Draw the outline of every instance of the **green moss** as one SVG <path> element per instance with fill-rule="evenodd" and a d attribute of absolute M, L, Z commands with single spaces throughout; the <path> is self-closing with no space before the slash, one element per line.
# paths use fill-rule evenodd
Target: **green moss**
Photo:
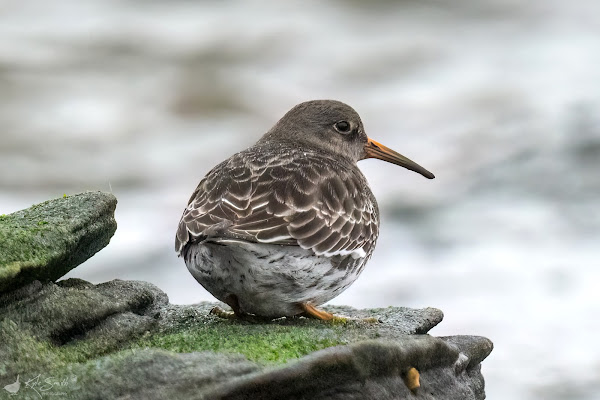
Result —
<path fill-rule="evenodd" d="M 47 228 L 48 222 L 40 221 L 35 225 L 25 226 L 18 224 L 12 217 L 8 216 L 2 220 L 4 226 L 0 226 L 0 241 L 2 244 L 0 247 L 0 280 L 8 279 L 13 277 L 22 270 L 32 266 L 47 262 L 48 259 L 54 255 L 54 252 L 49 252 L 43 239 L 45 232 L 50 229 Z"/>
<path fill-rule="evenodd" d="M 116 228 L 114 217 L 116 201 L 113 195 L 96 192 L 91 192 L 60 199 L 50 200 L 0 218 L 0 292 L 19 287 L 34 280 L 46 281 L 58 279 L 74 267 L 84 261 L 107 244 Z"/>
<path fill-rule="evenodd" d="M 176 352 L 213 351 L 220 352 L 241 353 L 251 360 L 266 363 L 283 363 L 321 349 L 338 345 L 345 344 L 339 338 L 334 329 L 326 329 L 309 326 L 296 326 L 269 324 L 259 325 L 250 325 L 221 323 L 205 325 L 170 333 L 156 333 L 141 338 L 134 347 L 144 348 L 146 347 L 159 348 Z"/>
<path fill-rule="evenodd" d="M 61 365 L 60 360 L 49 343 L 44 341 L 40 341 L 30 334 L 18 328 L 18 325 L 13 321 L 8 319 L 0 320 L 0 343 L 2 343 L 2 349 L 0 349 L 0 376 L 12 375 L 33 369 L 49 369 Z"/>
<path fill-rule="evenodd" d="M 265 364 L 281 364 L 321 349 L 347 343 L 339 339 L 339 334 L 333 329 L 326 329 L 309 326 L 296 326 L 271 324 L 259 325 L 225 324 L 211 324 L 170 333 L 155 333 L 146 335 L 131 343 L 105 347 L 103 341 L 80 341 L 64 346 L 57 346 L 45 340 L 40 340 L 18 328 L 13 321 L 5 320 L 0 323 L 0 337 L 8 352 L 3 352 L 0 364 L 0 375 L 14 375 L 28 371 L 50 371 L 64 368 L 75 363 L 85 363 L 116 352 L 131 351 L 138 349 L 155 348 L 181 353 L 210 350 L 210 351 L 242 354 L 250 360 Z"/>
<path fill-rule="evenodd" d="M 40 220 L 33 224 L 29 224 L 27 220 L 18 218 L 13 215 L 7 215 L 1 219 L 2 223 L 0 227 L 0 241 L 2 241 L 0 256 L 0 265 L 11 263 L 11 261 L 24 260 L 32 262 L 40 262 L 47 258 L 48 250 L 45 243 L 40 239 L 46 231 L 50 230 L 47 220 Z"/>
<path fill-rule="evenodd" d="M 111 347 L 103 348 L 97 345 L 97 343 L 79 342 L 75 344 L 64 346 L 51 346 L 50 348 L 54 353 L 62 365 L 73 363 L 81 363 L 106 355 L 119 350 L 119 347 Z"/>
<path fill-rule="evenodd" d="M 201 326 L 189 327 L 170 332 L 154 332 L 141 337 L 131 342 L 111 343 L 101 340 L 76 341 L 71 344 L 59 346 L 33 336 L 26 331 L 18 328 L 16 323 L 10 320 L 5 320 L 0 323 L 0 339 L 9 351 L 3 354 L 0 363 L 0 375 L 14 375 L 27 371 L 63 369 L 70 365 L 85 363 L 116 352 L 153 348 L 166 350 L 178 353 L 186 353 L 200 351 L 211 351 L 223 353 L 241 353 L 250 360 L 265 364 L 280 364 L 303 356 L 318 350 L 347 343 L 340 339 L 342 333 L 338 327 L 313 325 L 280 325 L 276 324 L 248 325 L 235 322 L 212 323 Z"/>

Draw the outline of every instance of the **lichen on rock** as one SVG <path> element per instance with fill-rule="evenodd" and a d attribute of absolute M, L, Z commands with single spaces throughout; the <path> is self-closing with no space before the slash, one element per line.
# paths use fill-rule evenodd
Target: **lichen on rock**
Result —
<path fill-rule="evenodd" d="M 485 399 L 481 363 L 492 350 L 492 343 L 486 338 L 471 336 L 432 337 L 426 333 L 443 320 L 443 312 L 434 308 L 414 309 L 396 307 L 362 310 L 338 306 L 325 307 L 327 311 L 355 318 L 346 323 L 337 324 L 298 317 L 255 323 L 233 319 L 222 319 L 210 313 L 211 308 L 225 304 L 205 302 L 193 305 L 172 305 L 160 289 L 147 282 L 114 280 L 96 285 L 76 278 L 52 282 L 107 244 L 116 227 L 113 216 L 116 200 L 111 194 L 87 193 L 52 201 L 0 218 L 0 238 L 8 238 L 0 246 L 0 322 L 0 388 L 6 387 L 26 399 L 49 395 L 75 399 L 120 398 L 167 399 L 413 399 Z M 378 318 L 379 323 L 365 323 L 363 318 Z M 0 389 L 0 397 L 10 393 Z"/>
<path fill-rule="evenodd" d="M 354 317 L 379 316 L 381 322 L 376 324 L 353 321 L 342 326 L 304 318 L 287 318 L 261 323 L 222 319 L 208 313 L 217 303 L 203 303 L 187 306 L 170 305 L 164 293 L 150 283 L 116 280 L 96 285 L 77 279 L 69 279 L 55 284 L 35 282 L 18 290 L 0 296 L 0 376 L 29 378 L 40 374 L 58 379 L 77 377 L 77 383 L 62 389 L 81 399 L 93 398 L 102 390 L 112 393 L 108 398 L 126 395 L 135 398 L 161 399 L 166 398 L 300 398 L 309 394 L 315 398 L 334 398 L 351 393 L 354 398 L 399 398 L 410 393 L 403 380 L 403 373 L 413 366 L 420 372 L 422 386 L 417 393 L 436 393 L 440 396 L 415 398 L 483 399 L 483 379 L 479 370 L 480 362 L 491 352 L 491 342 L 484 338 L 467 336 L 438 338 L 423 334 L 441 321 L 441 311 L 431 308 L 419 310 L 397 307 L 359 311 L 348 307 L 329 307 L 328 310 Z M 382 390 L 394 394 L 385 397 Z"/>
<path fill-rule="evenodd" d="M 116 229 L 114 214 L 117 201 L 112 194 L 100 192 L 88 192 L 47 201 L 24 210 L 1 216 L 0 221 L 0 293 L 17 288 L 35 280 L 50 281 L 58 279 L 89 258 L 108 244 Z"/>

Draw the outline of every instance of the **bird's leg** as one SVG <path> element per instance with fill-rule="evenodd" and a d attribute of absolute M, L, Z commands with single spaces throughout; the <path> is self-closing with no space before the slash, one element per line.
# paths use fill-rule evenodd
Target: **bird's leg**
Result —
<path fill-rule="evenodd" d="M 307 317 L 326 321 L 330 321 L 335 318 L 334 314 L 321 310 L 320 310 L 313 306 L 307 303 L 301 303 L 300 306 L 303 311 L 303 315 Z"/>
<path fill-rule="evenodd" d="M 227 311 L 217 305 L 210 310 L 210 314 L 218 317 L 224 319 L 234 319 L 238 318 L 234 312 Z"/>
<path fill-rule="evenodd" d="M 224 319 L 236 319 L 243 320 L 248 322 L 257 323 L 262 323 L 267 322 L 272 320 L 272 318 L 256 316 L 254 315 L 248 314 L 242 311 L 241 310 L 237 296 L 230 294 L 223 300 L 232 308 L 233 312 L 228 312 L 217 306 L 213 308 L 209 313 Z"/>
<path fill-rule="evenodd" d="M 232 308 L 233 312 L 228 312 L 217 306 L 214 307 L 209 313 L 224 319 L 233 319 L 238 318 L 242 319 L 244 317 L 244 313 L 242 313 L 239 306 L 239 302 L 237 298 L 234 294 L 230 294 L 225 298 L 225 302 Z"/>
<path fill-rule="evenodd" d="M 301 315 L 309 318 L 320 319 L 318 320 L 337 322 L 346 323 L 350 321 L 360 321 L 370 323 L 377 323 L 380 321 L 378 319 L 373 317 L 360 319 L 355 319 L 350 317 L 346 317 L 335 315 L 326 311 L 318 309 L 315 307 L 307 303 L 301 303 L 300 306 L 303 311 Z"/>

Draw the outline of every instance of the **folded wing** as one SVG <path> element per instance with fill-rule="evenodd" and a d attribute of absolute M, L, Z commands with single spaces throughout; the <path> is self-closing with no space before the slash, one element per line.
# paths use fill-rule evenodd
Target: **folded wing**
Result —
<path fill-rule="evenodd" d="M 200 182 L 182 216 L 176 235 L 176 252 L 181 253 L 187 244 L 199 240 L 222 239 L 234 239 L 262 243 L 299 246 L 324 256 L 349 255 L 357 259 L 371 254 L 378 231 L 378 215 L 376 203 L 360 171 L 355 167 L 334 162 L 319 155 L 289 149 L 273 157 L 265 156 L 273 153 L 249 149 L 232 157 L 216 167 Z"/>

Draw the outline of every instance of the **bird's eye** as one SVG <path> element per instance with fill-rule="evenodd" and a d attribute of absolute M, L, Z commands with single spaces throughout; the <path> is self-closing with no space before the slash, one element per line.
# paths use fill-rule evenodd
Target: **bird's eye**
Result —
<path fill-rule="evenodd" d="M 340 121 L 336 123 L 335 122 L 334 128 L 339 132 L 345 134 L 349 133 L 351 129 L 351 126 L 349 122 L 345 121 Z"/>

